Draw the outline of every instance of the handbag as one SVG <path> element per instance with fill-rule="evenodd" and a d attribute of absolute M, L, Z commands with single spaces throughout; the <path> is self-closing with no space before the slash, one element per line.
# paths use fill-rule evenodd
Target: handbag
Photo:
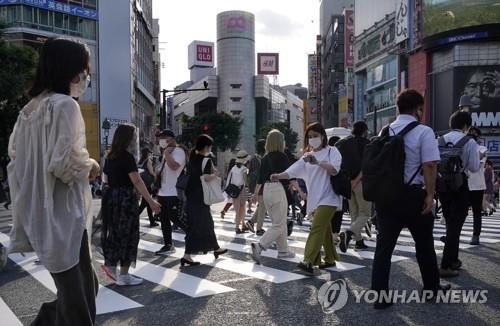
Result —
<path fill-rule="evenodd" d="M 351 186 L 351 182 L 349 174 L 344 170 L 341 168 L 336 175 L 334 175 L 330 176 L 330 182 L 334 192 L 338 195 L 339 195 L 350 200 L 352 191 Z M 329 149 L 328 158 L 330 158 L 330 155 L 331 149 Z"/>
<path fill-rule="evenodd" d="M 156 195 L 161 188 L 162 177 L 162 173 L 164 169 L 165 165 L 165 161 L 163 161 L 163 163 L 159 173 L 158 173 L 156 178 L 153 183 L 151 189 L 152 187 L 152 193 Z"/>
<path fill-rule="evenodd" d="M 218 177 L 216 177 L 210 181 L 206 181 L 203 173 L 200 177 L 203 190 L 204 203 L 209 206 L 216 203 L 223 202 L 225 199 L 220 186 L 222 180 Z M 205 167 L 208 162 L 209 158 L 204 158 L 202 165 L 202 170 L 203 172 Z"/>
<path fill-rule="evenodd" d="M 154 176 L 150 174 L 147 168 L 147 164 L 148 160 L 145 160 L 142 165 L 142 167 L 141 167 L 144 171 L 140 173 L 140 176 L 144 183 L 148 189 L 151 188 L 155 180 Z"/>
<path fill-rule="evenodd" d="M 225 188 L 224 192 L 231 198 L 238 198 L 242 190 L 242 187 L 239 187 L 231 183 L 232 175 L 233 174 L 231 174 L 228 186 Z"/>

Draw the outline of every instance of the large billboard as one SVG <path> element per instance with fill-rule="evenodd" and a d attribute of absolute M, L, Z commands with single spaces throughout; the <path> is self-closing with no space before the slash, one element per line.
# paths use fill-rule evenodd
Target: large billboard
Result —
<path fill-rule="evenodd" d="M 188 48 L 188 68 L 190 69 L 195 66 L 198 67 L 214 67 L 214 43 L 210 42 L 197 41 L 193 41 Z"/>
<path fill-rule="evenodd" d="M 500 66 L 495 66 L 460 67 L 455 68 L 455 82 L 456 88 L 455 97 L 455 101 L 458 101 L 461 95 L 467 95 L 471 97 L 472 106 L 471 113 L 473 120 L 473 124 L 482 128 L 500 128 Z"/>
<path fill-rule="evenodd" d="M 261 75 L 278 75 L 279 73 L 279 53 L 258 53 L 257 56 L 257 60 L 258 74 Z"/>
<path fill-rule="evenodd" d="M 479 25 L 500 23 L 500 4 L 498 0 L 424 0 L 423 19 L 424 37 L 451 30 Z"/>

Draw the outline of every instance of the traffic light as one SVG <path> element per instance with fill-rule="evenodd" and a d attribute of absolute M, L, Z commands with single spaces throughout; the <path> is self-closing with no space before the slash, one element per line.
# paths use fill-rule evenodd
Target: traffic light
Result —
<path fill-rule="evenodd" d="M 202 132 L 204 133 L 208 133 L 209 129 L 209 126 L 207 124 L 203 124 L 201 130 L 202 128 Z"/>

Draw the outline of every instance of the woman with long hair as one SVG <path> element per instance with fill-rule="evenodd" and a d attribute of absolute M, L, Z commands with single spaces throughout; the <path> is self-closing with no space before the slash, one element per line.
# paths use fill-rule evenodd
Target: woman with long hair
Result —
<path fill-rule="evenodd" d="M 92 200 L 88 177 L 92 166 L 86 147 L 85 126 L 78 102 L 73 99 L 84 95 L 90 80 L 90 53 L 86 45 L 76 40 L 58 38 L 47 40 L 42 47 L 34 83 L 28 94 L 33 98 L 20 112 L 10 138 L 8 151 L 11 161 L 8 167 L 10 189 L 12 196 L 12 219 L 13 227 L 11 231 L 10 253 L 35 251 L 41 264 L 49 271 L 57 290 L 57 299 L 49 303 L 44 303 L 32 325 L 68 325 L 72 324 L 91 325 L 95 323 L 96 310 L 95 299 L 98 289 L 98 280 L 92 266 L 88 238 L 92 221 Z"/>
<path fill-rule="evenodd" d="M 258 243 L 252 243 L 252 257 L 259 265 L 261 262 L 261 251 L 269 248 L 273 242 L 276 242 L 278 253 L 277 258 L 291 258 L 296 257 L 294 253 L 289 251 L 287 241 L 287 214 L 288 204 L 285 191 L 289 186 L 288 179 L 281 182 L 270 181 L 270 176 L 284 171 L 289 167 L 288 158 L 284 151 L 284 135 L 279 130 L 273 129 L 268 133 L 265 145 L 266 154 L 262 159 L 258 175 L 258 179 L 253 199 L 253 203 L 257 202 L 258 194 L 263 184 L 263 196 L 264 204 L 270 216 L 272 223 L 271 227 L 265 232 Z"/>
<path fill-rule="evenodd" d="M 138 165 L 142 170 L 141 174 L 140 174 L 143 181 L 150 195 L 152 195 L 152 185 L 155 179 L 155 174 L 151 158 L 151 151 L 147 148 L 143 148 L 141 151 L 141 156 L 139 160 Z M 150 223 L 150 228 L 158 226 L 154 219 L 154 215 L 145 197 L 143 195 L 139 208 L 139 216 L 143 211 L 145 207 L 147 210 L 148 216 Z"/>
<path fill-rule="evenodd" d="M 201 176 L 207 181 L 211 181 L 215 178 L 213 162 L 210 156 L 213 140 L 210 136 L 203 134 L 198 136 L 195 142 L 195 146 L 191 153 L 188 165 L 188 169 L 189 179 L 186 191 L 186 201 L 185 212 L 187 215 L 187 221 L 188 227 L 186 231 L 185 244 L 185 252 L 181 262 L 181 267 L 187 264 L 192 266 L 201 264 L 192 260 L 191 255 L 212 251 L 216 259 L 221 255 L 227 252 L 227 249 L 221 249 L 218 244 L 214 229 L 214 224 L 210 210 L 210 206 L 206 205 L 204 201 Z"/>
<path fill-rule="evenodd" d="M 337 207 L 341 207 L 341 197 L 334 192 L 330 182 L 330 176 L 337 174 L 340 169 L 342 157 L 337 148 L 328 146 L 326 132 L 320 123 L 313 123 L 306 128 L 304 143 L 304 156 L 283 173 L 271 175 L 271 181 L 294 178 L 301 178 L 305 180 L 308 191 L 307 206 L 307 212 L 313 216 L 311 228 L 304 251 L 304 261 L 298 264 L 300 268 L 309 273 L 313 273 L 313 265 L 323 269 L 335 266 L 335 262 L 338 258 L 332 242 L 331 228 L 330 224 Z M 324 264 L 321 260 L 321 250 L 322 246 L 325 253 Z"/>
<path fill-rule="evenodd" d="M 153 199 L 139 174 L 135 159 L 133 155 L 137 141 L 136 128 L 131 124 L 122 124 L 117 128 L 113 137 L 112 145 L 105 162 L 104 168 L 109 188 L 102 197 L 102 246 L 105 263 L 100 267 L 118 286 L 141 284 L 143 280 L 133 276 L 128 273 L 130 266 L 136 262 L 139 238 L 139 210 L 136 190 L 144 198 L 155 213 L 160 212 L 160 204 Z M 117 267 L 120 263 L 120 275 L 117 274 Z"/>

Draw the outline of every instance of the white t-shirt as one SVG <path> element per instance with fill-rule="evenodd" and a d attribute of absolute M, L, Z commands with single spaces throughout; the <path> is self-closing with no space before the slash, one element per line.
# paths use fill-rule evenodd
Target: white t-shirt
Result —
<path fill-rule="evenodd" d="M 471 172 L 467 170 L 468 180 L 468 184 L 469 190 L 474 191 L 486 190 L 486 184 L 485 180 L 484 169 L 486 158 L 483 158 L 480 163 L 480 167 L 478 171 L 476 172 Z"/>
<path fill-rule="evenodd" d="M 231 182 L 230 183 L 240 187 L 244 184 L 244 175 L 248 173 L 248 169 L 243 165 L 242 166 L 238 168 L 237 164 L 231 170 L 228 176 L 227 181 L 227 185 L 229 185 L 229 181 Z"/>
<path fill-rule="evenodd" d="M 181 166 L 178 169 L 174 170 L 171 169 L 166 162 L 162 173 L 162 177 L 161 188 L 158 193 L 158 196 L 166 197 L 177 196 L 177 192 L 176 185 L 178 177 L 181 173 L 185 166 L 186 162 L 186 156 L 184 151 L 181 147 L 176 147 L 171 154 L 172 158 Z M 160 163 L 159 169 L 161 169 L 161 165 L 164 163 Z"/>
<path fill-rule="evenodd" d="M 318 165 L 307 163 L 302 158 L 297 161 L 285 171 L 289 176 L 291 178 L 300 178 L 305 181 L 308 193 L 307 194 L 307 213 L 310 214 L 319 206 L 332 206 L 342 209 L 342 198 L 333 191 L 330 181 L 330 177 L 325 169 L 322 168 Z M 313 154 L 318 162 L 327 161 L 334 166 L 334 168 L 339 172 L 342 159 L 342 156 L 336 147 L 327 146 L 318 152 L 312 152 L 306 153 L 304 155 Z"/>

